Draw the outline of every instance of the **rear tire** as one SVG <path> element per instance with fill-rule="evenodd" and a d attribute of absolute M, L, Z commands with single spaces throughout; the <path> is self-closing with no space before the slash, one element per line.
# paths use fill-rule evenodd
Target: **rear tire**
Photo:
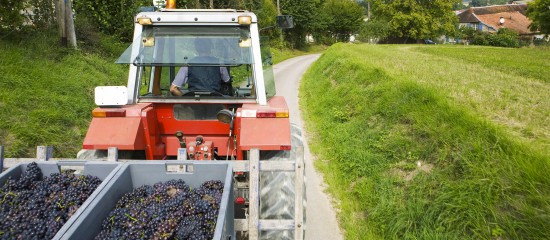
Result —
<path fill-rule="evenodd" d="M 260 219 L 294 219 L 295 183 L 294 184 L 295 172 L 260 172 Z M 260 153 L 260 160 L 279 161 L 284 161 L 293 160 L 301 156 L 297 156 L 296 147 L 303 147 L 303 143 L 301 131 L 297 126 L 291 123 L 291 142 L 292 146 L 291 151 L 264 151 Z M 261 239 L 294 239 L 294 230 L 271 230 L 267 231 L 261 231 L 260 236 Z M 305 229 L 306 190 L 305 185 L 305 177 L 304 180 L 303 197 L 304 207 L 303 211 L 304 217 L 303 229 Z"/>

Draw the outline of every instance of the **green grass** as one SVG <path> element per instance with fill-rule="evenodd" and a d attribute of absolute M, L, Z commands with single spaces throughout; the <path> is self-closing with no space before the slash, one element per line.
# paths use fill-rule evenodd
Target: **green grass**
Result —
<path fill-rule="evenodd" d="M 460 46 L 444 46 L 446 47 L 428 48 L 418 48 L 419 51 L 436 55 L 450 57 L 458 61 L 463 61 L 479 65 L 505 73 L 527 77 L 550 83 L 550 51 L 546 48 L 496 48 L 472 46 L 468 47 Z"/>
<path fill-rule="evenodd" d="M 276 64 L 288 59 L 299 56 L 309 54 L 315 53 L 319 53 L 327 49 L 327 47 L 323 45 L 312 45 L 307 48 L 308 49 L 303 50 L 291 49 L 284 49 L 272 48 L 271 50 L 273 58 L 273 63 Z"/>
<path fill-rule="evenodd" d="M 550 180 L 547 176 L 550 171 L 549 135 L 550 87 L 544 79 L 544 56 L 548 56 L 547 50 L 541 52 L 518 48 L 517 56 L 528 56 L 530 60 L 507 58 L 506 64 L 520 68 L 529 62 L 539 66 L 520 70 L 502 69 L 500 65 L 469 56 L 462 59 L 459 52 L 463 50 L 482 58 L 487 54 L 496 57 L 507 54 L 508 49 L 488 48 L 456 48 L 402 45 L 398 46 L 338 44 L 328 49 L 306 74 L 302 82 L 300 96 L 310 137 L 311 150 L 319 157 L 316 165 L 324 174 L 330 191 L 337 199 L 341 211 L 338 217 L 347 239 L 550 239 Z"/>
<path fill-rule="evenodd" d="M 95 105 L 93 101 L 94 87 L 104 85 L 125 85 L 127 77 L 127 66 L 123 66 L 114 64 L 114 54 L 105 51 L 123 51 L 114 44 L 110 44 L 110 49 L 100 51 L 83 46 L 84 50 L 71 50 L 59 47 L 55 32 L 23 34 L 0 40 L 0 89 L 0 145 L 4 145 L 6 157 L 35 157 L 36 145 L 47 145 L 54 146 L 54 157 L 74 158 L 80 149 L 91 118 L 91 112 Z M 106 45 L 104 37 L 100 44 Z"/>

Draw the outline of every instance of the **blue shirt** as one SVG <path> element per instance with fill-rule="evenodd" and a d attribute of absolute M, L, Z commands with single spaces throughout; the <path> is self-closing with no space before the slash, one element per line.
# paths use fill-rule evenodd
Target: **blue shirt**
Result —
<path fill-rule="evenodd" d="M 188 79 L 188 74 L 189 70 L 188 67 L 181 67 L 176 76 L 172 84 L 180 88 L 187 83 Z M 220 71 L 221 79 L 225 82 L 229 82 L 230 78 L 228 71 L 226 67 L 220 67 Z"/>

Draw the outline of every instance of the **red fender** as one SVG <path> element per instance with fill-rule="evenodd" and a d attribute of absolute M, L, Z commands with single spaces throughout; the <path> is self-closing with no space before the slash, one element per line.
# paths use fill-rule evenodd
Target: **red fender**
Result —
<path fill-rule="evenodd" d="M 108 111 L 124 112 L 125 116 L 117 117 L 94 117 L 91 122 L 85 138 L 83 142 L 83 149 L 98 149 L 105 150 L 111 147 L 116 147 L 120 150 L 145 150 L 146 146 L 146 142 L 144 136 L 144 127 L 142 121 L 141 112 L 152 104 L 137 104 L 135 105 L 124 106 L 121 108 L 99 108 L 93 111 L 97 111 L 110 112 Z"/>
<path fill-rule="evenodd" d="M 241 148 L 241 150 L 249 150 L 253 148 L 258 148 L 262 150 L 290 150 L 291 145 L 290 130 L 290 122 L 288 117 L 268 118 L 242 117 L 247 114 L 240 114 L 244 111 L 249 110 L 258 110 L 273 109 L 284 112 L 285 110 L 288 114 L 288 108 L 283 97 L 275 96 L 268 102 L 268 106 L 262 106 L 254 104 L 244 104 L 242 108 L 238 110 L 237 117 L 237 122 L 238 144 Z"/>

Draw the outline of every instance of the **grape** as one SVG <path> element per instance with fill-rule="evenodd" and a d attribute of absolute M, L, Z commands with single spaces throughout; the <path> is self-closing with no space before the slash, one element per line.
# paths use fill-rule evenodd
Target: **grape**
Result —
<path fill-rule="evenodd" d="M 182 179 L 141 186 L 126 194 L 116 203 L 115 207 L 102 222 L 102 229 L 95 239 L 111 239 L 115 238 L 134 239 L 212 239 L 214 231 L 224 186 L 221 181 L 207 181 L 198 188 L 192 189 Z"/>
<path fill-rule="evenodd" d="M 57 232 L 99 185 L 102 181 L 98 178 L 93 176 L 78 176 L 70 171 L 64 171 L 43 177 L 40 169 L 37 163 L 34 162 L 27 165 L 26 169 L 21 175 L 19 179 L 9 178 L 0 189 L 0 229 L 0 239 L 50 239 L 54 237 Z"/>

